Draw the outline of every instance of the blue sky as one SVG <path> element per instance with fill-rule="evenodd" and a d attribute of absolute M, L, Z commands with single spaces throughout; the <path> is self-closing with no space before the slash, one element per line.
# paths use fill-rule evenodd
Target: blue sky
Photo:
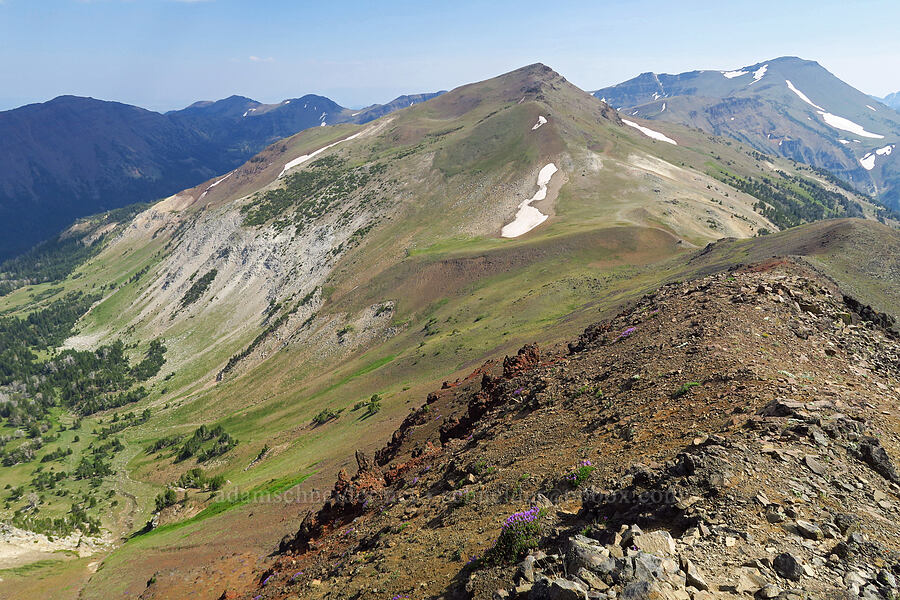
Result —
<path fill-rule="evenodd" d="M 267 103 L 316 92 L 352 107 L 388 100 L 402 93 L 433 91 L 483 79 L 535 62 L 544 62 L 585 90 L 618 83 L 645 71 L 678 72 L 697 68 L 730 69 L 787 54 L 816 60 L 841 78 L 865 92 L 881 95 L 900 90 L 900 3 L 895 0 L 814 1 L 778 0 L 696 2 L 689 0 L 592 1 L 588 2 L 505 0 L 314 2 L 299 0 L 0 0 L 0 110 L 69 93 L 121 101 L 157 110 L 180 108 L 196 100 L 242 94 Z"/>

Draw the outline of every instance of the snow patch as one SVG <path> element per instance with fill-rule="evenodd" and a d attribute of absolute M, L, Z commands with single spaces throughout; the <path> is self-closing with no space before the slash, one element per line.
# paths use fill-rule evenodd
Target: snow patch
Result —
<path fill-rule="evenodd" d="M 544 200 L 547 194 L 547 187 L 552 177 L 558 170 L 554 163 L 549 163 L 540 170 L 537 180 L 538 190 L 531 198 L 522 202 L 513 221 L 501 229 L 501 236 L 508 238 L 517 237 L 533 229 L 545 221 L 549 217 L 530 205 L 533 202 Z"/>
<path fill-rule="evenodd" d="M 664 112 L 666 109 L 666 103 L 664 102 L 660 111 L 660 113 Z"/>
<path fill-rule="evenodd" d="M 877 112 L 875 108 L 870 105 L 867 104 L 866 107 L 875 112 Z"/>
<path fill-rule="evenodd" d="M 765 64 L 754 72 L 753 77 L 753 81 L 749 85 L 757 82 L 762 79 L 762 78 L 766 73 L 769 64 Z"/>
<path fill-rule="evenodd" d="M 852 143 L 848 140 L 842 139 L 837 140 L 842 144 L 846 145 Z"/>
<path fill-rule="evenodd" d="M 864 127 L 848 119 L 830 113 L 820 106 L 811 101 L 805 94 L 794 86 L 790 80 L 785 80 L 788 88 L 806 103 L 815 108 L 826 124 L 837 129 L 850 132 L 860 136 L 878 139 L 884 139 L 883 135 L 869 132 L 864 129 Z"/>
<path fill-rule="evenodd" d="M 286 163 L 278 176 L 280 178 L 289 170 L 313 158 L 319 154 L 343 142 L 351 140 L 359 136 L 363 132 L 359 132 L 346 138 L 334 142 L 308 154 L 301 156 Z M 322 123 L 323 127 L 326 123 Z"/>
<path fill-rule="evenodd" d="M 895 146 L 896 145 L 891 144 L 868 153 L 862 158 L 859 161 L 863 168 L 870 171 L 874 169 L 877 156 L 890 156 Z"/>
<path fill-rule="evenodd" d="M 738 77 L 749 74 L 748 71 L 741 70 L 732 71 L 722 72 L 722 75 L 726 78 L 730 79 Z"/>
<path fill-rule="evenodd" d="M 532 130 L 536 130 L 544 124 L 548 122 L 546 118 L 542 115 L 537 118 L 538 119 L 537 123 L 532 127 Z"/>
<path fill-rule="evenodd" d="M 653 139 L 666 142 L 674 145 L 678 145 L 676 141 L 661 133 L 640 125 L 632 121 L 622 119 L 623 123 L 640 131 L 645 135 Z"/>
<path fill-rule="evenodd" d="M 883 135 L 878 134 L 866 131 L 862 126 L 848 119 L 826 112 L 819 112 L 826 123 L 835 128 L 850 132 L 863 137 L 878 139 L 884 139 Z"/>

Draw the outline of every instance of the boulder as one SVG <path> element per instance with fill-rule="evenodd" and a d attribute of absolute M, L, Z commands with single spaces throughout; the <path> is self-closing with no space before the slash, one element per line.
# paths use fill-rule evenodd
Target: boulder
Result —
<path fill-rule="evenodd" d="M 676 548 L 674 540 L 667 530 L 658 530 L 652 532 L 636 535 L 631 538 L 631 544 L 641 551 L 659 556 L 670 556 L 674 555 Z"/>
<path fill-rule="evenodd" d="M 567 572 L 572 573 L 576 572 L 581 568 L 596 571 L 605 560 L 609 558 L 609 551 L 598 545 L 592 544 L 590 539 L 583 536 L 577 536 L 570 539 L 566 552 L 565 557 Z"/>
<path fill-rule="evenodd" d="M 814 540 L 822 539 L 823 533 L 821 529 L 814 524 L 807 521 L 798 519 L 795 523 L 795 527 L 798 533 L 803 537 L 807 539 Z"/>
<path fill-rule="evenodd" d="M 799 581 L 804 573 L 800 560 L 795 556 L 786 552 L 777 555 L 773 560 L 773 568 L 780 576 L 793 581 Z"/>
<path fill-rule="evenodd" d="M 681 568 L 685 575 L 686 585 L 691 586 L 699 590 L 705 591 L 709 589 L 709 586 L 704 577 L 694 563 L 686 558 L 682 558 L 681 564 Z"/>
<path fill-rule="evenodd" d="M 877 438 L 867 436 L 862 438 L 859 443 L 858 449 L 860 458 L 874 470 L 888 480 L 895 483 L 900 483 L 900 477 L 897 473 L 891 460 Z"/>

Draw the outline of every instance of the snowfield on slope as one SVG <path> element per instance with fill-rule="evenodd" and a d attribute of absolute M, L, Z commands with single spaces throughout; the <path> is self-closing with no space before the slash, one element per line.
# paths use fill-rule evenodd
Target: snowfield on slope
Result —
<path fill-rule="evenodd" d="M 642 126 L 635 122 L 623 119 L 623 123 L 640 131 L 645 135 L 653 139 L 666 142 L 674 145 L 678 145 L 676 141 L 659 132 L 646 127 Z"/>
<path fill-rule="evenodd" d="M 878 134 L 866 131 L 864 127 L 848 119 L 830 113 L 820 106 L 811 101 L 804 93 L 794 86 L 790 80 L 785 80 L 788 88 L 804 102 L 815 108 L 826 124 L 834 128 L 849 132 L 864 137 L 879 139 L 884 139 L 883 135 Z"/>
<path fill-rule="evenodd" d="M 309 154 L 303 155 L 286 163 L 278 176 L 279 179 L 289 170 L 313 158 L 319 154 L 343 142 L 351 140 L 357 137 L 364 132 L 360 131 L 360 132 L 332 143 L 312 152 Z M 326 125 L 322 122 L 322 126 Z"/>
<path fill-rule="evenodd" d="M 540 115 L 537 122 L 532 128 L 532 130 L 536 130 L 548 122 L 546 118 L 544 116 Z"/>
<path fill-rule="evenodd" d="M 761 67 L 754 72 L 753 81 L 749 85 L 757 82 L 763 78 L 766 73 L 768 68 L 768 64 Z"/>
<path fill-rule="evenodd" d="M 558 170 L 554 163 L 549 163 L 540 170 L 537 180 L 538 190 L 531 198 L 522 202 L 513 221 L 501 229 L 501 236 L 508 238 L 518 237 L 533 229 L 545 221 L 549 217 L 530 205 L 533 202 L 544 200 L 547 194 L 547 187 L 552 177 Z"/>
<path fill-rule="evenodd" d="M 894 146 L 895 145 L 891 144 L 868 153 L 862 158 L 859 161 L 862 167 L 870 171 L 874 169 L 877 156 L 891 156 Z"/>

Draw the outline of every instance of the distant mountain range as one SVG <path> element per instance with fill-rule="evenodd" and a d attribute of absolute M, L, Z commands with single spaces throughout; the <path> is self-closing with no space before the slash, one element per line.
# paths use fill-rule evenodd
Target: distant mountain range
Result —
<path fill-rule="evenodd" d="M 675 75 L 646 73 L 618 85 L 598 90 L 594 94 L 627 115 L 690 125 L 712 134 L 732 137 L 768 154 L 790 158 L 830 171 L 859 190 L 874 195 L 893 208 L 900 208 L 900 161 L 895 151 L 900 139 L 900 114 L 840 80 L 817 63 L 793 57 L 782 57 L 730 71 L 700 70 Z M 885 101 L 900 100 L 894 95 Z"/>
<path fill-rule="evenodd" d="M 885 104 L 896 110 L 900 110 L 900 92 L 896 92 L 886 96 L 886 97 L 881 100 Z"/>
<path fill-rule="evenodd" d="M 386 104 L 377 104 L 355 111 L 341 106 L 326 97 L 311 95 L 286 100 L 278 104 L 265 104 L 238 95 L 214 102 L 198 102 L 184 109 L 163 114 L 120 103 L 73 96 L 66 96 L 0 113 L 0 213 L 0 260 L 19 253 L 70 224 L 75 218 L 136 203 L 156 200 L 235 168 L 274 141 L 312 127 L 348 122 L 366 123 L 392 111 L 432 98 L 443 92 L 402 96 Z"/>

